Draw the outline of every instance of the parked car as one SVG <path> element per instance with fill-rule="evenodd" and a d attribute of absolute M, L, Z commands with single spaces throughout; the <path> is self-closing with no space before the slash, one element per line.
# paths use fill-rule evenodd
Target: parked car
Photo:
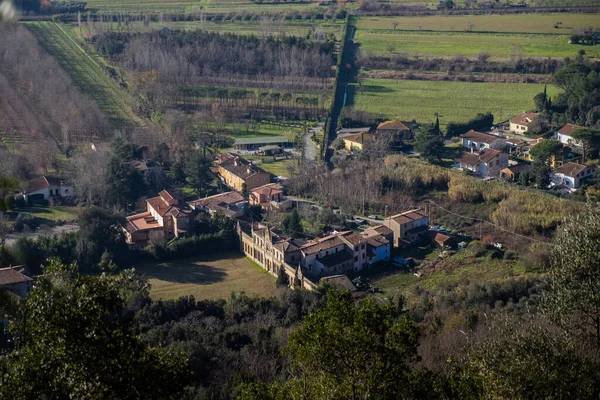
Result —
<path fill-rule="evenodd" d="M 373 220 L 377 220 L 380 218 L 376 215 L 369 215 L 368 218 Z"/>
<path fill-rule="evenodd" d="M 357 217 L 354 217 L 354 221 L 355 221 L 360 224 L 364 224 L 365 222 L 365 220 L 361 218 Z"/>

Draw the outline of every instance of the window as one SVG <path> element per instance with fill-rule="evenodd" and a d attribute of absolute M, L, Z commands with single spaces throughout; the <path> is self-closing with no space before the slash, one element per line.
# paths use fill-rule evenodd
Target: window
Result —
<path fill-rule="evenodd" d="M 354 257 L 354 260 L 355 262 L 358 261 L 358 256 Z"/>
<path fill-rule="evenodd" d="M 363 244 L 361 245 L 361 249 L 365 249 L 365 246 L 367 245 Z"/>

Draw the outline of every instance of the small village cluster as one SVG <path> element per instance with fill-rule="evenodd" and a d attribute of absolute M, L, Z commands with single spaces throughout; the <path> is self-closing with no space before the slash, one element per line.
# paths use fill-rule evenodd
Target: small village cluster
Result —
<path fill-rule="evenodd" d="M 486 133 L 472 130 L 460 135 L 461 145 L 467 151 L 462 151 L 455 159 L 455 168 L 472 172 L 476 176 L 484 178 L 499 178 L 513 182 L 518 181 L 520 173 L 528 168 L 533 159 L 530 153 L 531 149 L 546 139 L 529 139 L 524 137 L 532 125 L 538 122 L 539 114 L 530 112 L 521 114 L 509 120 L 508 131 L 496 130 Z M 414 138 L 413 124 L 405 121 L 394 120 L 382 122 L 374 131 L 369 127 L 341 129 L 338 136 L 343 138 L 345 152 L 351 152 L 356 150 L 362 151 L 365 145 L 374 142 L 379 134 L 387 134 L 403 140 Z M 562 157 L 553 156 L 551 162 L 554 169 L 550 176 L 552 184 L 569 192 L 578 189 L 584 180 L 595 175 L 597 168 L 574 161 L 565 161 Z M 581 154 L 583 150 L 582 143 L 572 137 L 573 132 L 585 127 L 567 123 L 553 134 L 552 140 L 558 140 L 563 146 L 568 147 L 575 153 Z M 509 159 L 510 154 L 524 158 L 526 162 L 518 162 Z"/>

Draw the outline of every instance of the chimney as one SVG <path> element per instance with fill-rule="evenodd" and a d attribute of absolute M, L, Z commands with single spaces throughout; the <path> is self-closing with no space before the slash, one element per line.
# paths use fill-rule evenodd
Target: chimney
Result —
<path fill-rule="evenodd" d="M 473 147 L 469 148 L 471 149 L 471 154 L 475 153 L 474 152 L 474 151 Z"/>
<path fill-rule="evenodd" d="M 239 157 L 236 156 L 234 159 L 234 165 L 237 166 L 239 165 Z"/>

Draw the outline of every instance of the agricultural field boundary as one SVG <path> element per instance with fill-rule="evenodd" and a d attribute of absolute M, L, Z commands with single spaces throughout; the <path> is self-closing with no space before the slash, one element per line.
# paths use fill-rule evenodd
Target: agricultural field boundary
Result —
<path fill-rule="evenodd" d="M 80 91 L 91 96 L 97 103 L 100 108 L 111 122 L 114 128 L 121 129 L 130 129 L 133 125 L 132 121 L 141 122 L 124 98 L 124 95 L 116 85 L 105 73 L 100 66 L 57 22 L 41 21 L 24 23 L 26 27 L 35 35 L 41 45 L 50 55 L 54 56 L 59 64 L 69 75 Z"/>

